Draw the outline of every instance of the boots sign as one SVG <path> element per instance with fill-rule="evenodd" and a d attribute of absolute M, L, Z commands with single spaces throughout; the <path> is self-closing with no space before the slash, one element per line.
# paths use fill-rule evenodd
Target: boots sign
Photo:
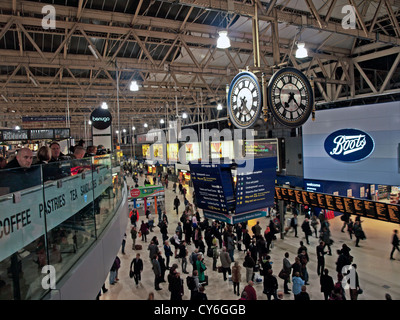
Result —
<path fill-rule="evenodd" d="M 92 126 L 97 129 L 102 130 L 106 129 L 107 128 L 111 125 L 112 119 L 111 113 L 106 109 L 98 108 L 92 112 L 90 116 L 90 120 L 92 121 Z"/>
<path fill-rule="evenodd" d="M 371 136 L 367 133 L 357 129 L 342 129 L 332 133 L 325 139 L 324 146 L 325 150 L 329 156 L 336 160 L 347 162 L 356 162 L 365 159 L 371 155 L 374 150 L 375 146 L 374 141 Z"/>

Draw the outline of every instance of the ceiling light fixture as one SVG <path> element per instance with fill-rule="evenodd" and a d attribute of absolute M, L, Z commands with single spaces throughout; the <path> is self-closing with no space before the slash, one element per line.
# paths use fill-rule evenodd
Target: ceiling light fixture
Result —
<path fill-rule="evenodd" d="M 101 106 L 102 109 L 108 109 L 108 106 L 106 102 L 103 102 Z"/>
<path fill-rule="evenodd" d="M 130 91 L 138 91 L 139 89 L 139 85 L 138 87 L 137 81 L 132 81 L 130 85 Z"/>
<path fill-rule="evenodd" d="M 133 131 L 136 130 L 135 126 L 133 126 L 132 129 Z"/>
<path fill-rule="evenodd" d="M 90 119 L 88 122 L 89 125 L 92 125 L 92 121 Z"/>
<path fill-rule="evenodd" d="M 144 123 L 144 127 L 147 128 L 148 126 L 148 124 L 146 123 Z"/>
<path fill-rule="evenodd" d="M 224 49 L 231 47 L 230 40 L 227 35 L 228 34 L 227 31 L 219 31 L 219 37 L 217 41 L 217 48 Z"/>
<path fill-rule="evenodd" d="M 96 59 L 100 59 L 99 58 L 96 52 L 92 46 L 93 45 L 89 45 L 88 47 L 91 52 Z"/>
<path fill-rule="evenodd" d="M 308 57 L 308 53 L 306 48 L 305 47 L 305 43 L 303 42 L 298 42 L 297 45 L 298 49 L 297 49 L 295 57 L 298 58 L 303 58 Z"/>
<path fill-rule="evenodd" d="M 217 110 L 222 110 L 223 108 L 221 104 L 218 104 L 217 106 Z"/>
<path fill-rule="evenodd" d="M 20 130 L 21 128 L 19 126 L 15 126 L 15 130 Z"/>
<path fill-rule="evenodd" d="M 164 122 L 164 119 L 160 119 L 160 123 L 163 124 L 164 124 L 165 120 Z"/>
<path fill-rule="evenodd" d="M 182 116 L 183 119 L 186 119 L 187 118 L 187 114 L 185 113 L 183 113 Z"/>

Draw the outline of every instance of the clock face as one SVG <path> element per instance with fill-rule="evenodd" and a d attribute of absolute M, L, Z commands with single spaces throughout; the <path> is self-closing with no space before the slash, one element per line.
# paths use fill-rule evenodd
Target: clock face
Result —
<path fill-rule="evenodd" d="M 245 129 L 251 127 L 258 120 L 261 109 L 261 89 L 256 76 L 252 73 L 247 71 L 237 74 L 232 81 L 229 89 L 228 98 L 228 110 L 231 121 L 238 128 Z"/>
<path fill-rule="evenodd" d="M 314 101 L 311 85 L 305 75 L 300 71 L 294 68 L 283 68 L 275 73 L 270 80 L 268 86 L 268 92 L 267 96 L 269 108 L 275 119 L 282 124 L 289 127 L 298 127 L 305 123 L 309 117 L 313 109 Z"/>

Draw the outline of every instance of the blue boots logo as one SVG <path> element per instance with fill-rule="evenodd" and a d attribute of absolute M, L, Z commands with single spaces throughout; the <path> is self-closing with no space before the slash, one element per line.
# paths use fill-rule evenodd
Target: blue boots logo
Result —
<path fill-rule="evenodd" d="M 371 136 L 367 133 L 357 129 L 342 129 L 332 133 L 325 139 L 324 146 L 325 150 L 329 156 L 336 160 L 347 162 L 353 162 L 360 161 L 370 156 L 374 150 L 375 146 L 374 141 Z"/>

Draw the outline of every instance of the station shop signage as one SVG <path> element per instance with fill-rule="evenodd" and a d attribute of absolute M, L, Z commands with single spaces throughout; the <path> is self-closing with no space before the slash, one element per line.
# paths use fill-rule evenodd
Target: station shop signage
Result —
<path fill-rule="evenodd" d="M 325 150 L 329 156 L 336 160 L 340 161 L 349 162 L 355 162 L 360 161 L 369 157 L 372 153 L 374 151 L 375 145 L 374 141 L 371 136 L 367 133 L 363 131 L 356 129 L 342 129 L 332 133 L 325 139 L 324 146 Z"/>
<path fill-rule="evenodd" d="M 88 174 L 80 174 L 62 179 L 62 188 L 58 188 L 57 181 L 51 183 L 45 184 L 44 189 L 40 186 L 35 187 L 22 191 L 21 200 L 14 204 L 13 198 L 8 195 L 1 198 L 6 198 L 2 203 L 3 213 L 0 220 L 0 262 L 4 259 L 37 239 L 45 233 L 45 215 L 46 219 L 47 231 L 51 230 L 78 212 L 91 202 L 102 194 L 108 187 L 112 186 L 112 175 L 111 170 L 104 166 Z M 39 200 L 43 199 L 44 194 L 44 202 Z"/>
<path fill-rule="evenodd" d="M 107 109 L 97 108 L 92 112 L 90 116 L 90 120 L 92 121 L 92 126 L 97 129 L 102 130 L 106 129 L 106 128 L 110 127 L 110 126 L 112 122 L 112 118 L 111 114 Z"/>
<path fill-rule="evenodd" d="M 152 187 L 144 187 L 132 188 L 130 191 L 128 200 L 129 199 L 145 198 L 149 197 L 162 196 L 166 193 L 164 187 L 160 186 L 154 186 Z"/>

